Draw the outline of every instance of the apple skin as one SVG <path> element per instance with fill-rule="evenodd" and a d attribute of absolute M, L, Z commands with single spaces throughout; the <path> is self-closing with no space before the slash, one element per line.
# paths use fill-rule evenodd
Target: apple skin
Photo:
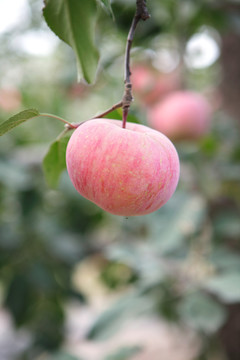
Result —
<path fill-rule="evenodd" d="M 106 211 L 115 215 L 128 216 L 144 215 L 153 212 L 165 204 L 174 193 L 179 179 L 179 158 L 174 146 L 166 136 L 154 130 L 142 125 L 130 123 L 123 130 L 121 121 L 106 119 L 97 119 L 87 121 L 76 129 L 69 141 L 66 152 L 66 160 L 68 173 L 75 188 L 81 195 L 93 202 Z"/>
<path fill-rule="evenodd" d="M 147 121 L 150 126 L 164 134 L 172 140 L 186 140 L 197 139 L 203 136 L 209 131 L 211 114 L 211 109 L 209 104 L 205 97 L 198 93 L 189 91 L 178 91 L 172 93 L 164 98 L 163 100 L 148 110 L 147 115 Z"/>

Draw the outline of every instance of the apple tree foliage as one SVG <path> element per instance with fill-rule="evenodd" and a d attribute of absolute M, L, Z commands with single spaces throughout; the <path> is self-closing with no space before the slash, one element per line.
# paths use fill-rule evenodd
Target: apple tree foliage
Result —
<path fill-rule="evenodd" d="M 55 138 L 63 129 L 62 124 L 46 118 L 45 112 L 57 114 L 75 122 L 83 121 L 106 109 L 121 98 L 123 87 L 123 58 L 128 30 L 135 10 L 135 0 L 46 0 L 44 4 L 38 0 L 30 2 L 32 18 L 30 22 L 3 37 L 0 49 L 0 73 L 3 78 L 7 56 L 12 67 L 24 67 L 28 59 L 10 46 L 10 40 L 20 32 L 43 27 L 43 20 L 33 6 L 41 3 L 44 19 L 50 29 L 63 41 L 54 53 L 54 59 L 41 63 L 42 71 L 39 75 L 32 72 L 32 57 L 21 81 L 22 107 L 17 115 L 0 110 L 0 135 L 6 134 L 0 140 L 0 278 L 2 291 L 1 302 L 11 313 L 16 327 L 24 327 L 31 334 L 25 350 L 21 350 L 22 359 L 32 359 L 47 353 L 50 359 L 73 359 L 71 355 L 58 351 L 66 335 L 64 331 L 65 306 L 71 299 L 83 305 L 89 301 L 83 286 L 76 287 L 71 277 L 79 264 L 88 264 L 89 273 L 94 262 L 99 274 L 99 282 L 111 292 L 121 291 L 122 296 L 97 319 L 88 331 L 87 336 L 90 341 L 108 337 L 125 325 L 123 320 L 143 314 L 158 316 L 179 324 L 183 323 L 198 332 L 203 342 L 198 359 L 205 359 L 213 353 L 217 357 L 222 350 L 231 360 L 240 359 L 240 354 L 229 349 L 228 338 L 239 337 L 232 323 L 232 318 L 239 319 L 240 309 L 240 243 L 240 178 L 239 125 L 224 104 L 214 115 L 211 132 L 198 142 L 176 144 L 180 157 L 182 173 L 179 187 L 173 199 L 157 212 L 147 216 L 127 219 L 110 216 L 76 194 L 64 172 L 66 146 L 71 132 Z M 140 24 L 134 40 L 133 57 L 156 53 L 166 40 L 175 43 L 179 56 L 190 37 L 204 27 L 217 31 L 222 40 L 227 32 L 238 34 L 239 28 L 238 2 L 227 1 L 225 5 L 210 0 L 188 1 L 169 1 L 149 0 L 148 4 L 151 20 Z M 207 68 L 196 70 L 184 65 L 184 83 L 197 91 L 219 86 L 220 68 L 225 69 L 220 60 Z M 140 343 L 130 348 L 117 349 L 109 358 L 114 359 L 127 359 L 143 350 Z M 144 111 L 136 101 L 127 120 L 144 122 Z M 114 119 L 121 119 L 121 109 L 111 114 Z M 76 88 L 77 78 L 93 84 L 89 86 L 82 83 Z M 48 188 L 43 178 L 43 172 L 47 182 L 53 190 Z M 47 152 L 47 145 L 56 138 Z M 221 339 L 223 349 L 217 347 Z M 79 91 L 77 100 L 74 91 Z M 64 47 L 64 42 L 72 48 Z"/>

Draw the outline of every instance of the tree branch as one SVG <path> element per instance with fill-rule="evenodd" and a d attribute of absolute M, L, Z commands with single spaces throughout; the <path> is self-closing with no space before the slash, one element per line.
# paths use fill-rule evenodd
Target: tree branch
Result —
<path fill-rule="evenodd" d="M 127 119 L 129 108 L 133 99 L 132 94 L 132 86 L 130 76 L 131 78 L 130 61 L 130 52 L 135 32 L 137 25 L 140 20 L 146 21 L 150 16 L 147 9 L 146 2 L 148 0 L 136 0 L 136 10 L 128 35 L 126 48 L 125 55 L 125 62 L 124 81 L 125 87 L 122 101 L 121 101 L 114 105 L 109 109 L 98 115 L 92 118 L 93 119 L 101 118 L 118 108 L 122 107 L 123 111 L 122 122 L 122 127 L 125 128 L 126 126 Z M 86 121 L 79 123 L 68 123 L 64 126 L 67 130 L 71 130 L 75 129 Z"/>
<path fill-rule="evenodd" d="M 92 118 L 93 119 L 101 118 L 113 111 L 123 106 L 123 102 L 121 101 L 119 102 L 111 107 L 111 108 L 108 109 L 102 113 Z"/>
<path fill-rule="evenodd" d="M 136 11 L 130 28 L 127 40 L 127 42 L 125 54 L 125 65 L 124 82 L 125 86 L 123 98 L 122 103 L 124 104 L 122 105 L 123 111 L 123 118 L 122 127 L 125 128 L 129 109 L 132 101 L 133 100 L 132 93 L 132 86 L 130 76 L 131 78 L 130 61 L 130 52 L 135 32 L 137 25 L 140 20 L 147 20 L 150 16 L 148 12 L 146 4 L 146 0 L 136 0 Z"/>
<path fill-rule="evenodd" d="M 123 106 L 123 105 L 122 101 L 121 101 L 117 103 L 110 108 L 103 112 L 98 115 L 95 116 L 90 119 L 91 120 L 95 119 L 102 118 L 106 115 L 119 108 Z M 76 129 L 77 128 L 81 125 L 87 121 L 83 121 L 84 122 L 76 123 L 66 123 L 65 128 L 65 129 L 70 130 Z M 88 121 L 90 120 L 86 120 Z"/>

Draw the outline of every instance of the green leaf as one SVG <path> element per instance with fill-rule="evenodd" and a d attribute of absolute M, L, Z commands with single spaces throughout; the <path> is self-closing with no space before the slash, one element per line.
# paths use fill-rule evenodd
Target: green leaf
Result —
<path fill-rule="evenodd" d="M 167 204 L 152 215 L 152 225 L 150 229 L 150 237 L 156 250 L 165 254 L 169 254 L 184 248 L 184 244 L 185 240 L 196 234 L 201 232 L 206 216 L 206 202 L 201 196 L 180 191 L 177 191 Z"/>
<path fill-rule="evenodd" d="M 216 250 L 215 248 L 214 250 L 210 256 L 209 259 L 213 265 L 216 270 L 226 273 L 240 273 L 240 256 L 238 253 L 228 249 L 227 247 L 223 246 L 218 246 Z"/>
<path fill-rule="evenodd" d="M 44 357 L 45 360 L 82 360 L 78 357 L 76 357 L 67 353 L 60 351 L 59 352 L 52 354 L 46 357 L 46 358 Z"/>
<path fill-rule="evenodd" d="M 43 10 L 43 14 L 48 25 L 53 32 L 62 40 L 72 47 L 75 53 L 77 60 L 78 69 L 88 83 L 94 82 L 99 56 L 94 43 L 94 32 L 96 19 L 97 9 L 95 0 L 45 0 L 45 7 Z"/>
<path fill-rule="evenodd" d="M 48 152 L 44 158 L 43 163 L 43 168 L 46 180 L 49 186 L 53 188 L 56 188 L 58 184 L 60 176 L 62 172 L 66 167 L 66 158 L 65 160 L 66 153 L 66 149 L 70 136 L 66 136 L 59 139 L 58 139 L 53 143 L 51 145 Z"/>
<path fill-rule="evenodd" d="M 179 307 L 179 313 L 183 320 L 196 330 L 209 334 L 216 332 L 223 324 L 226 318 L 226 314 L 225 310 L 221 305 L 211 298 L 205 294 L 199 292 L 197 293 L 189 294 L 180 302 Z"/>
<path fill-rule="evenodd" d="M 15 322 L 18 326 L 23 324 L 27 322 L 30 316 L 31 318 L 30 310 L 32 302 L 33 290 L 30 285 L 25 275 L 23 274 L 17 274 L 11 281 L 8 285 L 8 290 L 7 295 L 5 301 L 5 305 L 10 311 L 13 318 Z"/>
<path fill-rule="evenodd" d="M 120 348 L 118 351 L 112 354 L 107 356 L 104 360 L 127 360 L 131 358 L 140 352 L 141 352 L 142 348 L 141 347 L 136 345 L 137 346 L 128 346 Z"/>
<path fill-rule="evenodd" d="M 26 121 L 35 117 L 39 116 L 39 114 L 38 110 L 34 109 L 27 109 L 29 110 L 25 110 L 11 117 L 7 120 L 4 122 L 0 124 L 0 136 L 4 135 L 6 133 L 12 129 L 18 126 Z"/>
<path fill-rule="evenodd" d="M 204 285 L 207 290 L 213 293 L 218 296 L 221 300 L 227 303 L 232 303 L 239 302 L 240 300 L 240 276 L 239 272 L 236 272 L 232 273 L 228 273 L 216 276 L 208 280 L 208 282 Z"/>
<path fill-rule="evenodd" d="M 218 214 L 216 216 L 213 222 L 215 233 L 221 238 L 231 238 L 239 239 L 240 235 L 240 227 L 239 214 L 233 211 L 229 211 L 229 209 L 224 210 L 226 211 L 222 211 Z"/>
<path fill-rule="evenodd" d="M 100 1 L 104 6 L 107 10 L 110 15 L 111 13 L 112 18 L 113 17 L 113 13 L 111 5 L 111 0 L 100 0 Z"/>
<path fill-rule="evenodd" d="M 101 340 L 109 338 L 111 336 L 123 325 L 125 321 L 132 317 L 143 315 L 153 311 L 154 303 L 151 299 L 143 296 L 139 296 L 139 293 L 135 293 L 133 292 L 119 299 L 109 308 L 99 316 L 93 324 L 88 333 L 87 338 L 91 340 Z"/>

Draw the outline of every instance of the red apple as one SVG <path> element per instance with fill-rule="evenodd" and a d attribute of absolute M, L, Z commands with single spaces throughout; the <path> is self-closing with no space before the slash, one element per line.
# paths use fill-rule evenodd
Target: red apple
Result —
<path fill-rule="evenodd" d="M 200 94 L 188 91 L 178 91 L 173 93 L 172 93 L 166 97 L 160 102 L 148 110 L 148 124 L 157 130 L 163 133 L 172 140 L 193 139 L 199 138 L 208 132 L 210 123 L 211 110 L 208 101 Z"/>
<path fill-rule="evenodd" d="M 179 159 L 174 146 L 166 136 L 154 130 L 140 124 L 127 123 L 126 128 L 122 128 L 121 121 L 106 119 L 94 119 L 86 122 L 77 128 L 69 140 L 66 153 L 66 160 L 68 173 L 75 188 L 81 195 L 93 202 L 103 209 L 115 215 L 131 216 L 148 214 L 158 209 L 168 201 L 175 191 L 179 177 Z"/>

